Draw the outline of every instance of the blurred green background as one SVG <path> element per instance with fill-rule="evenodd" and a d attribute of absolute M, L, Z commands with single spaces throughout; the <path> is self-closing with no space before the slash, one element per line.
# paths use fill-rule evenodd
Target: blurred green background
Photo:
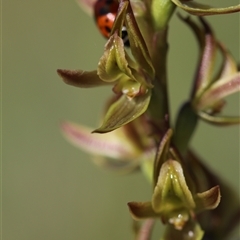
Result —
<path fill-rule="evenodd" d="M 97 127 L 99 117 L 105 101 L 111 94 L 110 88 L 79 89 L 65 85 L 55 72 L 57 68 L 92 70 L 96 68 L 99 58 L 103 52 L 104 40 L 96 28 L 93 18 L 82 11 L 75 1 L 57 0 L 26 0 L 18 1 L 8 0 L 2 2 L 2 124 L 2 234 L 3 240 L 47 240 L 112 239 L 116 240 L 131 239 L 131 220 L 126 203 L 130 201 L 142 201 L 149 200 L 151 196 L 151 188 L 142 175 L 138 173 L 131 175 L 121 176 L 99 169 L 92 164 L 89 156 L 68 143 L 61 134 L 59 126 L 63 120 L 70 120 L 91 126 Z M 218 128 L 201 123 L 194 137 L 192 145 L 224 179 L 239 191 L 239 127 Z M 198 50 L 192 32 L 174 16 L 172 21 L 169 36 L 170 47 L 169 66 L 171 109 L 174 117 L 180 103 L 187 98 L 195 67 Z M 208 18 L 215 28 L 215 32 L 219 39 L 229 47 L 235 58 L 239 60 L 239 14 L 209 17 Z M 229 99 L 228 113 L 239 113 L 239 95 Z M 238 0 L 227 0 L 224 5 L 239 4 Z"/>

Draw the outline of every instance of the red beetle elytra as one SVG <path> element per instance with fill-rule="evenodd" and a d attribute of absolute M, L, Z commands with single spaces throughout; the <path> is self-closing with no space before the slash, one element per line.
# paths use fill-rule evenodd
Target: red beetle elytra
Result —
<path fill-rule="evenodd" d="M 108 39 L 110 36 L 111 31 L 115 20 L 119 5 L 118 1 L 116 0 L 97 0 L 97 1 L 94 5 L 94 17 L 97 25 L 101 33 L 104 37 Z M 126 29 L 126 27 L 123 27 L 122 32 L 122 38 L 125 46 L 130 46 L 128 37 Z"/>

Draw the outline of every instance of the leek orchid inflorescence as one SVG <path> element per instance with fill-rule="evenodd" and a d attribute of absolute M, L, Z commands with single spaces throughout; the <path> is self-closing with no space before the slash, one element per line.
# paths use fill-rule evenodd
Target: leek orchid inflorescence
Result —
<path fill-rule="evenodd" d="M 166 240 L 198 240 L 202 239 L 221 240 L 225 239 L 240 220 L 240 207 L 235 192 L 210 170 L 194 152 L 189 145 L 198 122 L 202 120 L 213 125 L 222 126 L 240 124 L 240 116 L 225 116 L 221 114 L 225 103 L 225 97 L 240 91 L 240 73 L 238 69 L 238 64 L 224 44 L 217 39 L 212 28 L 204 17 L 205 15 L 228 14 L 240 11 L 240 5 L 218 8 L 187 0 L 120 0 L 118 10 L 110 36 L 105 45 L 103 54 L 99 61 L 97 69 L 92 71 L 58 69 L 58 73 L 65 83 L 81 88 L 85 88 L 111 85 L 113 96 L 107 103 L 99 128 L 93 129 L 67 121 L 62 124 L 62 130 L 67 139 L 77 146 L 94 156 L 94 163 L 101 167 L 119 172 L 128 173 L 138 170 L 143 172 L 152 185 L 153 191 L 149 201 L 143 202 L 129 202 L 128 207 L 134 221 L 143 221 L 142 225 L 135 232 L 135 239 L 150 239 L 154 221 L 159 219 L 167 227 L 161 239 Z M 170 116 L 167 83 L 168 24 L 177 7 L 183 9 L 188 15 L 184 17 L 178 14 L 180 20 L 190 28 L 196 37 L 199 47 L 199 59 L 188 100 L 181 105 L 175 125 L 170 122 Z M 79 0 L 79 4 L 91 15 L 94 1 L 86 0 Z M 126 28 L 130 47 L 125 46 L 122 37 L 122 28 Z M 215 66 L 217 52 L 221 54 L 222 64 L 217 70 Z M 196 15 L 195 20 L 190 15 Z M 230 199 L 226 200 L 229 195 Z"/>

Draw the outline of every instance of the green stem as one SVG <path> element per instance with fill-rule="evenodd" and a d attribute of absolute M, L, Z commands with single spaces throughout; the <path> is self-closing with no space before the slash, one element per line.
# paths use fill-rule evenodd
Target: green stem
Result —
<path fill-rule="evenodd" d="M 169 127 L 170 118 L 169 113 L 168 89 L 167 82 L 167 60 L 168 46 L 167 39 L 168 27 L 168 23 L 176 7 L 171 0 L 152 0 L 150 11 L 151 11 L 151 15 L 152 29 L 149 29 L 150 35 L 150 44 L 148 45 L 150 53 L 151 58 L 156 72 L 155 81 L 153 82 L 154 86 L 152 91 L 152 95 L 150 104 L 149 108 L 149 112 L 154 123 L 157 127 L 162 133 L 166 131 Z"/>
<path fill-rule="evenodd" d="M 176 7 L 176 5 L 170 0 L 152 0 L 151 5 L 151 13 L 154 25 L 154 29 L 157 31 L 161 31 L 161 30 L 165 29 L 168 24 L 173 13 Z"/>
<path fill-rule="evenodd" d="M 160 130 L 165 132 L 169 126 L 169 109 L 168 98 L 167 75 L 167 54 L 168 50 L 167 37 L 167 27 L 165 29 L 154 34 L 152 38 L 151 50 L 150 53 L 156 73 L 155 77 L 155 81 L 153 82 L 154 86 L 152 91 L 152 95 L 150 104 L 149 109 L 150 115 L 154 122 Z"/>

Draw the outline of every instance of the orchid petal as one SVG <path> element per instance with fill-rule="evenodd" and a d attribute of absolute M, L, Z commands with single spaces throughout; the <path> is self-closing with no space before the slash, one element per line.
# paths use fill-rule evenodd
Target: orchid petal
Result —
<path fill-rule="evenodd" d="M 129 40 L 130 41 L 131 51 L 135 59 L 143 71 L 142 73 L 146 76 L 145 80 L 146 80 L 145 84 L 150 87 L 152 87 L 152 80 L 154 79 L 155 73 L 154 67 L 153 67 L 150 55 L 145 42 L 141 33 L 139 29 L 136 21 L 130 4 L 129 3 L 126 15 L 125 23 L 127 28 Z M 123 3 L 119 3 L 121 7 L 121 4 L 125 4 L 124 0 Z"/>
<path fill-rule="evenodd" d="M 151 202 L 129 202 L 128 204 L 129 210 L 134 220 L 138 220 L 142 219 L 153 218 L 160 217 L 160 214 L 157 213 L 153 210 Z"/>
<path fill-rule="evenodd" d="M 155 160 L 154 165 L 154 171 L 153 175 L 154 179 L 154 185 L 156 185 L 158 178 L 160 170 L 162 165 L 167 159 L 168 155 L 167 155 L 169 151 L 170 142 L 172 137 L 173 132 L 170 128 L 165 134 L 161 141 L 157 151 Z"/>
<path fill-rule="evenodd" d="M 130 98 L 123 94 L 117 101 L 112 104 L 105 115 L 103 123 L 101 127 L 92 132 L 103 133 L 109 132 L 118 128 L 132 121 L 141 115 L 145 112 L 148 106 L 150 101 L 151 93 L 149 90 L 146 94 L 140 95 L 133 98 Z"/>
<path fill-rule="evenodd" d="M 195 92 L 196 90 L 195 97 L 197 100 L 204 90 L 208 87 L 212 80 L 212 74 L 214 65 L 214 61 L 216 54 L 216 41 L 213 33 L 210 27 L 206 21 L 202 18 L 199 18 L 204 28 L 205 38 L 205 42 L 204 47 L 202 51 L 202 55 L 200 61 L 200 63 L 198 67 L 195 84 Z"/>
<path fill-rule="evenodd" d="M 122 35 L 122 29 L 124 24 L 126 12 L 128 7 L 129 3 L 128 1 L 121 1 L 119 5 L 118 12 L 115 19 L 112 29 L 112 33 L 118 32 L 117 33 L 117 35 L 121 37 Z"/>
<path fill-rule="evenodd" d="M 195 197 L 194 198 L 196 205 L 196 212 L 202 211 L 205 210 L 209 210 L 214 209 L 219 205 L 221 196 L 220 193 L 220 187 L 218 186 L 216 186 L 202 193 L 197 193 Z"/>
<path fill-rule="evenodd" d="M 151 62 L 150 56 L 147 50 L 147 48 L 139 29 L 138 28 L 136 21 L 131 9 L 131 6 L 128 1 L 122 1 L 119 6 L 119 10 L 114 23 L 112 30 L 113 35 L 116 34 L 121 40 L 121 45 L 119 42 L 120 51 L 116 53 L 116 58 L 118 55 L 122 56 L 120 61 L 125 65 L 125 69 L 121 69 L 126 75 L 144 85 L 150 87 L 152 87 L 151 81 L 154 75 L 154 69 Z M 131 48 L 131 52 L 138 64 L 135 64 L 132 60 L 124 50 L 124 46 L 121 37 L 124 20 L 126 25 L 128 33 L 128 37 L 130 42 Z M 125 20 L 129 15 L 130 14 L 131 16 L 129 20 Z M 136 50 L 136 44 L 141 47 Z M 119 69 L 121 65 L 117 62 Z M 138 65 L 142 67 L 140 69 L 138 66 Z"/>
<path fill-rule="evenodd" d="M 104 81 L 109 82 L 113 82 L 117 80 L 125 74 L 126 75 L 130 78 L 136 80 L 132 74 L 132 73 L 129 67 L 128 68 L 128 63 L 125 56 L 125 52 L 124 45 L 122 39 L 116 34 L 118 33 L 114 33 L 110 38 L 106 44 L 105 46 L 105 50 L 103 55 L 100 59 L 98 66 L 98 74 L 100 78 Z"/>
<path fill-rule="evenodd" d="M 179 7 L 191 14 L 200 16 L 209 15 L 224 14 L 238 12 L 240 11 L 240 5 L 230 6 L 231 7 L 215 8 L 211 7 L 207 5 L 205 5 L 190 1 L 172 0 L 172 2 L 173 2 Z"/>
<path fill-rule="evenodd" d="M 229 75 L 213 83 L 203 94 L 198 100 L 198 101 L 195 106 L 197 110 L 201 111 L 211 107 L 212 106 L 217 102 L 222 99 L 232 94 L 240 91 L 240 72 L 237 73 L 229 76 Z"/>
<path fill-rule="evenodd" d="M 127 159 L 134 158 L 139 154 L 138 149 L 135 149 L 132 144 L 128 144 L 128 139 L 123 135 L 121 131 L 116 131 L 106 134 L 101 135 L 97 134 L 91 134 L 92 129 L 88 128 L 84 126 L 75 124 L 70 122 L 64 122 L 62 125 L 62 130 L 66 138 L 76 146 L 83 150 L 95 155 L 105 156 L 110 158 L 117 159 Z"/>
<path fill-rule="evenodd" d="M 71 85 L 77 87 L 84 88 L 88 88 L 100 86 L 109 85 L 109 83 L 102 81 L 97 74 L 97 71 L 93 71 L 87 72 L 89 71 L 76 70 L 72 70 L 58 69 L 57 72 L 66 84 Z"/>
<path fill-rule="evenodd" d="M 238 68 L 237 63 L 230 53 L 221 43 L 218 43 L 218 47 L 221 52 L 223 56 L 224 61 L 222 66 L 220 74 L 218 78 L 220 79 L 238 72 Z"/>

